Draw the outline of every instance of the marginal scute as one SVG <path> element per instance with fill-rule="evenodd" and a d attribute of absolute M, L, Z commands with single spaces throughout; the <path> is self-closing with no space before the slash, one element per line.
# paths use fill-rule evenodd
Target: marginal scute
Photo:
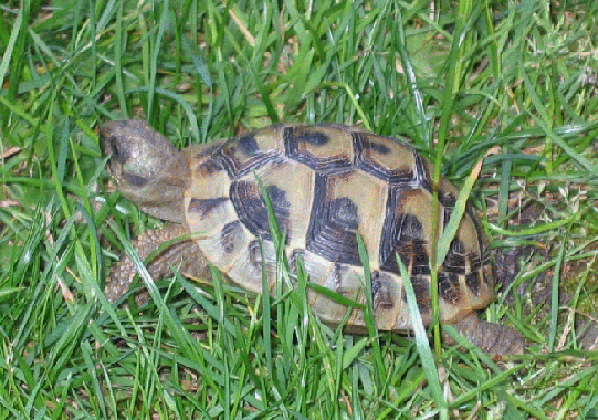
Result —
<path fill-rule="evenodd" d="M 359 168 L 380 178 L 386 181 L 420 188 L 423 180 L 429 176 L 418 162 L 418 158 L 413 149 L 393 139 L 384 138 L 370 134 L 359 133 L 354 135 L 358 150 L 357 164 Z"/>
<path fill-rule="evenodd" d="M 304 257 L 305 253 L 305 249 L 295 249 L 290 253 L 290 257 L 288 259 L 289 269 L 291 273 L 296 274 L 297 274 L 298 268 L 298 264 L 303 264 Z"/>
<path fill-rule="evenodd" d="M 220 237 L 220 245 L 225 255 L 226 254 L 231 254 L 237 250 L 235 240 L 238 236 L 238 232 L 242 229 L 240 221 L 234 221 L 224 225 L 221 232 Z"/>
<path fill-rule="evenodd" d="M 393 212 L 386 219 L 384 234 L 380 243 L 380 265 L 384 270 L 400 274 L 396 256 L 398 254 L 403 264 L 408 268 L 412 275 L 424 275 L 429 274 L 429 259 L 428 248 L 426 238 L 423 234 L 423 225 L 417 215 L 412 213 Z"/>
<path fill-rule="evenodd" d="M 381 308 L 387 310 L 394 308 L 400 301 L 400 295 L 396 289 L 396 285 L 391 276 L 389 276 L 385 273 L 381 273 L 377 271 L 371 273 L 371 286 L 373 297 L 373 303 L 375 308 Z"/>
<path fill-rule="evenodd" d="M 265 241 L 253 240 L 248 247 L 248 260 L 249 264 L 245 265 L 246 270 L 243 272 L 243 276 L 239 277 L 242 281 L 246 276 L 254 279 L 254 286 L 256 290 L 261 290 L 261 285 L 262 273 L 264 266 L 270 279 L 271 277 L 276 275 L 276 252 L 273 243 L 270 241 Z M 274 282 L 270 282 L 270 288 L 274 287 Z M 244 282 L 239 284 L 245 287 Z"/>
<path fill-rule="evenodd" d="M 453 305 L 458 305 L 462 296 L 462 292 L 460 286 L 460 276 L 454 273 L 448 272 L 441 272 L 438 276 L 439 293 L 439 297 L 443 299 L 447 302 Z"/>
<path fill-rule="evenodd" d="M 462 243 L 458 238 L 454 238 L 452 242 L 448 253 L 444 261 L 443 266 L 443 270 L 448 273 L 457 274 L 465 274 L 466 266 L 466 256 L 464 247 Z"/>

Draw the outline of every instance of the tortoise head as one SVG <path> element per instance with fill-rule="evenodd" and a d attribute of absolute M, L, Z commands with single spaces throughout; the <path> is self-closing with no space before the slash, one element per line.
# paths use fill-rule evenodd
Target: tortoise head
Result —
<path fill-rule="evenodd" d="M 103 149 L 105 154 L 111 156 L 109 167 L 110 172 L 117 182 L 118 188 L 122 195 L 136 203 L 141 210 L 155 217 L 165 220 L 182 223 L 184 221 L 183 204 L 184 193 L 187 188 L 190 178 L 189 161 L 185 154 L 174 148 L 164 136 L 152 129 L 144 122 L 140 120 L 122 120 L 107 122 L 102 128 L 100 134 Z"/>

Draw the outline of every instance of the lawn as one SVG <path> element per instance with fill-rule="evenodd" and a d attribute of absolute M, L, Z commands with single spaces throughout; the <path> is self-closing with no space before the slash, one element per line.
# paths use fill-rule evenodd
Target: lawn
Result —
<path fill-rule="evenodd" d="M 598 231 L 596 148 L 598 144 L 598 3 L 594 0 L 565 2 L 533 0 L 507 1 L 275 1 L 215 2 L 208 0 L 123 1 L 3 1 L 0 5 L 0 185 L 0 419 L 70 419 L 74 418 L 363 419 L 432 418 L 598 419 L 598 367 L 591 334 L 596 332 Z M 381 135 L 405 137 L 458 187 L 473 183 L 468 203 L 478 211 L 498 265 L 497 300 L 482 312 L 483 319 L 512 326 L 533 344 L 525 355 L 494 359 L 478 350 L 439 345 L 410 337 L 382 331 L 355 337 L 314 318 L 301 287 L 278 297 L 253 296 L 226 284 L 218 273 L 200 289 L 179 273 L 163 280 L 147 304 L 110 305 L 102 292 L 107 273 L 140 233 L 163 226 L 120 196 L 107 172 L 97 132 L 105 121 L 124 118 L 144 118 L 179 147 L 244 133 L 270 124 L 327 122 L 359 126 Z M 483 160 L 479 176 L 473 170 Z"/>

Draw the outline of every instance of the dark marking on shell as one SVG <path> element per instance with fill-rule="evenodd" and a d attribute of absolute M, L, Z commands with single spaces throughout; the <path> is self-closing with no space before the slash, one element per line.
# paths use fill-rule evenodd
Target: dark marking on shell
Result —
<path fill-rule="evenodd" d="M 474 295 L 478 296 L 480 292 L 482 284 L 484 280 L 480 271 L 473 271 L 465 276 L 465 282 L 467 286 Z"/>
<path fill-rule="evenodd" d="M 262 264 L 262 255 L 261 248 L 259 240 L 255 240 L 250 243 L 248 247 L 249 259 L 250 262 L 256 269 L 261 270 Z"/>
<path fill-rule="evenodd" d="M 201 199 L 195 198 L 191 198 L 188 208 L 188 213 L 199 213 L 202 217 L 206 217 L 213 210 L 229 200 L 227 197 L 219 197 L 221 198 Z"/>
<path fill-rule="evenodd" d="M 447 254 L 443 263 L 443 270 L 448 273 L 465 274 L 465 264 L 466 258 L 464 254 L 465 249 L 462 243 L 458 238 L 454 238 L 452 242 L 451 241 L 451 246 Z"/>
<path fill-rule="evenodd" d="M 451 213 L 455 205 L 456 201 L 456 199 L 452 193 L 448 191 L 441 191 L 439 194 L 439 200 L 441 204 L 445 207 L 445 211 L 447 211 L 447 209 L 449 213 Z"/>
<path fill-rule="evenodd" d="M 260 150 L 255 138 L 254 134 L 249 134 L 244 136 L 243 136 L 238 139 L 238 144 L 240 148 L 244 154 L 249 156 L 258 154 Z"/>
<path fill-rule="evenodd" d="M 314 132 L 312 127 L 288 127 L 284 129 L 283 137 L 286 153 L 288 157 L 304 164 L 312 169 L 320 171 L 337 171 L 350 166 L 352 163 L 348 157 L 342 156 L 316 157 L 309 151 L 313 149 L 328 145 L 330 139 L 322 133 Z"/>
<path fill-rule="evenodd" d="M 297 137 L 296 140 L 316 146 L 321 146 L 326 144 L 330 142 L 330 140 L 327 136 L 322 133 L 310 133 L 305 135 Z"/>
<path fill-rule="evenodd" d="M 282 155 L 282 151 L 274 149 L 266 151 L 262 151 L 256 143 L 254 150 L 250 141 L 246 139 L 242 146 L 236 138 L 232 138 L 214 153 L 214 158 L 218 160 L 220 165 L 225 168 L 232 179 L 241 177 L 265 165 L 276 165 L 284 161 L 284 157 Z M 246 152 L 251 150 L 251 154 Z"/>
<path fill-rule="evenodd" d="M 237 220 L 226 224 L 223 227 L 220 234 L 220 242 L 224 253 L 229 254 L 233 253 L 235 250 L 235 237 L 241 234 L 242 229 L 241 222 Z"/>
<path fill-rule="evenodd" d="M 357 235 L 358 221 L 357 206 L 352 201 L 346 198 L 332 199 L 333 193 L 330 189 L 329 181 L 334 182 L 322 174 L 317 174 L 315 182 L 315 194 L 306 241 L 306 248 L 311 251 L 323 256 L 330 261 L 337 263 L 343 263 L 355 265 L 359 265 L 359 258 L 357 244 Z"/>
<path fill-rule="evenodd" d="M 369 147 L 377 153 L 380 154 L 384 155 L 388 155 L 390 152 L 390 150 L 388 146 L 375 142 L 369 142 Z"/>
<path fill-rule="evenodd" d="M 375 136 L 371 136 L 363 133 L 353 133 L 353 142 L 356 153 L 356 164 L 358 168 L 378 178 L 386 181 L 392 184 L 400 185 L 404 188 L 409 186 L 417 188 L 426 174 L 422 167 L 415 167 L 423 172 L 415 172 L 411 170 L 402 169 L 388 170 L 387 168 L 381 167 L 379 163 L 376 159 L 377 154 L 387 155 L 390 151 L 389 147 L 379 143 L 379 137 Z"/>
<path fill-rule="evenodd" d="M 422 224 L 416 215 L 412 214 L 396 214 L 396 208 L 389 205 L 386 219 L 382 231 L 380 243 L 380 266 L 383 270 L 395 273 L 400 275 L 400 270 L 396 258 L 396 254 L 400 255 L 401 260 L 406 267 L 411 270 L 411 275 L 427 275 L 430 273 L 429 266 L 429 257 L 424 240 L 422 237 Z"/>
<path fill-rule="evenodd" d="M 358 230 L 359 222 L 359 218 L 357 205 L 351 200 L 348 198 L 345 197 L 332 200 L 331 211 L 331 215 L 330 219 L 335 222 L 338 227 L 343 230 L 351 230 L 356 232 Z"/>
<path fill-rule="evenodd" d="M 439 295 L 442 299 L 449 303 L 454 305 L 458 305 L 461 298 L 461 294 L 459 282 L 459 277 L 457 274 L 448 272 L 440 272 L 438 275 Z"/>
<path fill-rule="evenodd" d="M 411 281 L 415 296 L 418 304 L 418 308 L 423 318 L 431 313 L 430 289 L 429 278 L 425 276 L 411 276 Z M 407 297 L 404 292 L 402 296 L 403 301 L 406 305 L 407 301 Z"/>
<path fill-rule="evenodd" d="M 278 217 L 278 213 L 282 213 L 287 220 L 289 216 L 289 210 L 292 204 L 288 201 L 286 191 L 277 186 L 267 186 L 266 190 L 272 204 L 275 213 Z"/>
<path fill-rule="evenodd" d="M 261 191 L 257 183 L 243 180 L 231 183 L 231 199 L 241 222 L 255 235 L 264 239 L 268 240 L 272 239 L 266 208 L 261 197 Z M 266 190 L 270 199 L 274 213 L 281 231 L 288 230 L 291 224 L 290 215 L 290 210 L 291 204 L 287 198 L 284 190 L 277 186 L 267 186 Z"/>
<path fill-rule="evenodd" d="M 213 159 L 210 159 L 198 166 L 196 172 L 197 176 L 201 178 L 208 178 L 212 176 L 223 169 L 219 162 Z"/>

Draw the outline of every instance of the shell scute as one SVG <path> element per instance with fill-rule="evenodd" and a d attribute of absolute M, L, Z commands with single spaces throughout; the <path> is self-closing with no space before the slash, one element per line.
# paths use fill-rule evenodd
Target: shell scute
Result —
<path fill-rule="evenodd" d="M 354 135 L 356 144 L 358 151 L 358 160 L 357 164 L 359 168 L 389 182 L 404 184 L 410 184 L 418 188 L 422 188 L 422 182 L 430 178 L 426 167 L 422 164 L 421 159 L 413 149 L 399 142 L 395 139 L 391 139 L 368 134 L 359 133 Z"/>
<path fill-rule="evenodd" d="M 313 171 L 303 165 L 299 165 L 289 159 L 262 167 L 255 171 L 255 176 L 251 174 L 232 181 L 230 188 L 230 195 L 238 217 L 254 236 L 270 240 L 271 236 L 266 207 L 262 199 L 262 193 L 258 178 L 264 187 L 272 204 L 273 211 L 281 231 L 287 231 L 287 243 L 296 248 L 305 248 L 305 234 L 309 220 L 304 215 L 309 214 L 313 199 L 314 179 L 315 175 Z"/>
<path fill-rule="evenodd" d="M 239 218 L 247 227 L 251 233 L 257 236 L 261 236 L 268 241 L 272 239 L 269 226 L 267 211 L 261 196 L 261 190 L 258 183 L 245 180 L 240 180 L 231 184 L 231 198 L 235 206 L 236 212 Z M 273 185 L 265 187 L 271 201 L 274 212 L 281 230 L 287 230 L 290 223 L 289 211 L 290 203 L 286 196 L 285 191 Z"/>
<path fill-rule="evenodd" d="M 282 129 L 273 127 L 270 130 L 256 132 L 237 138 L 233 137 L 216 150 L 212 155 L 227 171 L 231 178 L 237 178 L 249 174 L 254 170 L 270 164 L 282 161 L 284 152 L 280 130 Z"/>
<path fill-rule="evenodd" d="M 350 133 L 335 126 L 300 126 L 298 127 L 289 127 L 284 130 L 284 142 L 287 154 L 290 158 L 302 163 L 315 170 L 335 170 L 341 168 L 349 167 L 353 163 L 354 157 L 354 151 L 352 137 Z"/>
<path fill-rule="evenodd" d="M 382 220 L 380 216 L 385 210 L 387 190 L 387 185 L 361 171 L 353 170 L 331 172 L 323 171 L 316 174 L 314 198 L 307 235 L 307 249 L 324 256 L 330 261 L 359 265 L 359 257 L 357 247 L 357 234 L 361 236 L 372 257 L 373 269 L 377 268 L 377 252 Z"/>

